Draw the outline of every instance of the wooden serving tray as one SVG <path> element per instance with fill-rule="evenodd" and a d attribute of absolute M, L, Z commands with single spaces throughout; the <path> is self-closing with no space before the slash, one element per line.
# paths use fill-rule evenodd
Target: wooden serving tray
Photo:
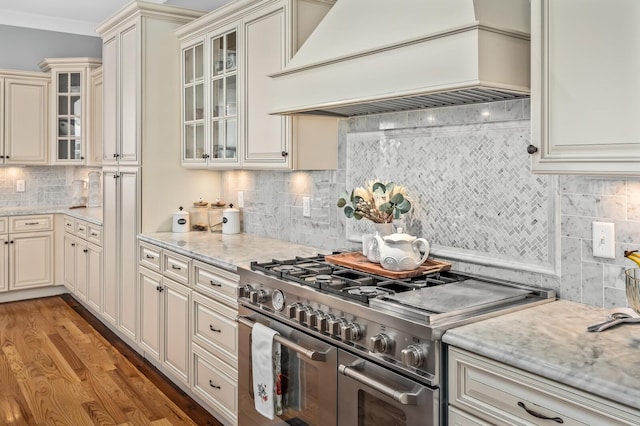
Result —
<path fill-rule="evenodd" d="M 324 256 L 327 262 L 368 273 L 379 275 L 390 278 L 399 279 L 420 276 L 441 271 L 448 271 L 451 267 L 451 263 L 432 259 L 428 259 L 415 270 L 401 271 L 392 271 L 384 269 L 380 264 L 371 262 L 360 252 L 350 252 Z"/>

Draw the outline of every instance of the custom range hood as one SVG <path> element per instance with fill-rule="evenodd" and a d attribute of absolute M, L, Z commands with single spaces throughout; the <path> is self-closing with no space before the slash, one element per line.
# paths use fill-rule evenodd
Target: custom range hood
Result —
<path fill-rule="evenodd" d="M 274 83 L 273 114 L 313 114 L 350 116 L 528 97 L 530 90 L 530 0 L 338 0 L 283 70 L 271 75 Z"/>

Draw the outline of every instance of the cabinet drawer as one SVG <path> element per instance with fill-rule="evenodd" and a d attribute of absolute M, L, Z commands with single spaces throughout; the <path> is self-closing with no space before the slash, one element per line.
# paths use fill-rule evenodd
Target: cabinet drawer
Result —
<path fill-rule="evenodd" d="M 139 242 L 139 258 L 138 260 L 140 265 L 148 268 L 155 271 L 160 272 L 161 270 L 161 263 L 162 249 L 152 245 L 143 242 Z"/>
<path fill-rule="evenodd" d="M 74 231 L 75 235 L 83 239 L 87 239 L 88 231 L 88 225 L 86 222 L 79 220 L 75 219 L 75 226 Z"/>
<path fill-rule="evenodd" d="M 214 355 L 223 359 L 233 366 L 237 367 L 237 324 L 235 321 L 236 312 L 228 307 L 199 294 L 194 292 L 193 297 L 194 324 L 193 331 L 194 340 L 210 351 Z"/>
<path fill-rule="evenodd" d="M 74 234 L 75 232 L 75 220 L 72 218 L 66 217 L 65 215 L 64 222 L 64 226 L 65 232 L 68 232 Z"/>
<path fill-rule="evenodd" d="M 9 228 L 11 233 L 25 232 L 46 231 L 53 230 L 53 215 L 33 215 L 31 216 L 20 216 L 10 217 L 10 224 Z"/>
<path fill-rule="evenodd" d="M 193 390 L 218 411 L 220 411 L 227 417 L 235 422 L 237 415 L 237 372 L 227 367 L 222 361 L 218 360 L 197 345 L 193 345 L 193 381 Z"/>
<path fill-rule="evenodd" d="M 87 233 L 87 240 L 97 245 L 101 246 L 102 244 L 102 227 L 98 225 L 90 224 L 88 224 Z"/>
<path fill-rule="evenodd" d="M 598 424 L 617 425 L 640 424 L 640 412 L 584 392 L 456 348 L 449 347 L 449 403 L 454 406 L 478 418 L 497 425 L 535 424 L 540 421 L 533 413 L 552 419 L 562 419 L 563 425 L 594 425 Z M 556 424 L 549 419 L 549 424 Z"/>
<path fill-rule="evenodd" d="M 163 251 L 163 269 L 162 274 L 169 277 L 182 284 L 189 285 L 189 272 L 191 264 L 191 260 L 184 256 L 168 251 Z"/>
<path fill-rule="evenodd" d="M 239 275 L 204 263 L 199 261 L 194 261 L 194 288 L 199 291 L 231 306 L 237 307 L 237 300 L 236 291 L 239 284 Z"/>

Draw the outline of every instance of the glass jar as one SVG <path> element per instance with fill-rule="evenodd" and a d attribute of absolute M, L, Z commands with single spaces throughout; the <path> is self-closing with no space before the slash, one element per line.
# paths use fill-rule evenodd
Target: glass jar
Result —
<path fill-rule="evenodd" d="M 190 212 L 190 216 L 191 228 L 192 231 L 209 231 L 209 225 L 208 204 L 203 206 L 193 206 Z"/>

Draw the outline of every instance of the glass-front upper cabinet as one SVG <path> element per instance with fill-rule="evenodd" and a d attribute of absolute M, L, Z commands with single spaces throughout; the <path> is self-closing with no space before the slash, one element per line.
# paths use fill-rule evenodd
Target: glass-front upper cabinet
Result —
<path fill-rule="evenodd" d="M 182 49 L 183 62 L 183 162 L 189 163 L 190 162 L 200 163 L 205 162 L 208 157 L 208 150 L 205 145 L 205 137 L 204 64 L 204 42 L 203 42 Z"/>
<path fill-rule="evenodd" d="M 57 72 L 57 97 L 58 103 L 56 123 L 57 122 L 56 160 L 60 161 L 75 160 L 84 160 L 84 155 L 82 147 L 83 138 L 82 135 L 82 109 L 81 88 L 82 74 L 79 72 Z"/>
<path fill-rule="evenodd" d="M 212 159 L 237 161 L 238 157 L 237 147 L 238 143 L 237 132 L 238 128 L 237 109 L 237 80 L 236 31 L 232 31 L 211 39 L 211 81 L 210 88 L 211 92 L 210 131 L 212 146 L 211 155 Z"/>
<path fill-rule="evenodd" d="M 52 125 L 51 130 L 52 140 L 50 152 L 52 164 L 86 164 L 85 159 L 87 155 L 88 137 L 91 133 L 88 127 L 90 112 L 91 86 L 89 82 L 91 70 L 100 66 L 102 62 L 98 59 L 84 58 L 56 58 L 52 59 L 45 59 L 40 65 L 43 70 L 51 72 L 52 89 L 51 118 Z"/>

